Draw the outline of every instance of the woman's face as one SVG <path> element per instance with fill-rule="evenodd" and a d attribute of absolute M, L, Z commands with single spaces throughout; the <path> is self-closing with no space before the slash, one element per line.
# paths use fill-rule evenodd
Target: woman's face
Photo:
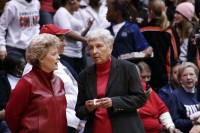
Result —
<path fill-rule="evenodd" d="M 73 11 L 77 11 L 79 9 L 80 5 L 80 0 L 72 0 L 75 2 L 71 4 L 72 9 Z"/>
<path fill-rule="evenodd" d="M 178 24 L 182 23 L 185 18 L 179 13 L 177 12 L 175 12 L 174 17 L 175 23 Z"/>
<path fill-rule="evenodd" d="M 196 77 L 194 69 L 192 67 L 189 67 L 185 68 L 185 69 L 181 75 L 180 82 L 184 87 L 188 89 L 192 89 L 195 85 L 197 81 L 197 77 Z"/>
<path fill-rule="evenodd" d="M 58 53 L 58 49 L 57 46 L 52 46 L 48 48 L 48 50 L 47 55 L 43 58 L 39 60 L 40 64 L 40 68 L 44 71 L 48 73 L 52 72 L 53 71 L 58 69 L 58 63 L 60 58 Z"/>
<path fill-rule="evenodd" d="M 146 82 L 150 81 L 151 77 L 151 73 L 148 71 L 141 71 L 140 74 L 140 79 L 142 82 Z"/>
<path fill-rule="evenodd" d="M 101 40 L 92 40 L 94 41 L 89 41 L 88 43 L 88 47 L 90 54 L 90 55 L 92 58 L 95 64 L 101 64 L 105 62 L 111 55 L 112 49 L 112 45 L 106 46 L 108 45 L 104 44 Z"/>

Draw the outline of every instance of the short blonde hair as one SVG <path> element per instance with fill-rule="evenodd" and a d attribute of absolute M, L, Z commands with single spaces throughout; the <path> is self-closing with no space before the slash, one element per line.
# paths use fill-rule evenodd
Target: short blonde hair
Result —
<path fill-rule="evenodd" d="M 184 63 L 180 65 L 178 69 L 177 74 L 178 81 L 180 81 L 182 75 L 185 69 L 191 67 L 189 68 L 193 68 L 195 73 L 196 78 L 198 78 L 198 75 L 199 71 L 196 65 L 190 62 L 184 62 Z"/>
<path fill-rule="evenodd" d="M 61 42 L 59 38 L 54 35 L 45 33 L 44 34 L 40 34 L 31 41 L 29 46 L 26 51 L 26 58 L 27 62 L 34 66 L 38 66 L 38 67 L 40 66 L 39 59 L 40 59 L 44 58 L 47 54 L 49 47 L 54 46 L 55 46 L 59 47 L 61 44 Z"/>

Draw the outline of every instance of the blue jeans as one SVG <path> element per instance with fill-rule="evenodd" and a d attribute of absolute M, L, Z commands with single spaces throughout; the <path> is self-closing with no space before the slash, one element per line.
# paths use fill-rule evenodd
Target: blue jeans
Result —
<path fill-rule="evenodd" d="M 46 24 L 53 24 L 53 17 L 54 13 L 49 12 L 45 11 L 40 11 L 40 21 L 39 22 L 41 27 Z"/>
<path fill-rule="evenodd" d="M 12 133 L 8 127 L 5 121 L 1 121 L 0 124 L 0 133 Z"/>

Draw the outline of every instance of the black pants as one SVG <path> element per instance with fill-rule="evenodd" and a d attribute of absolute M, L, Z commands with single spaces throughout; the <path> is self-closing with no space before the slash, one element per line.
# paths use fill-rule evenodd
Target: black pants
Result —
<path fill-rule="evenodd" d="M 26 50 L 13 47 L 9 46 L 6 46 L 6 47 L 8 53 L 12 52 L 21 53 L 24 57 L 25 59 L 25 56 Z"/>
<path fill-rule="evenodd" d="M 72 127 L 69 127 L 68 125 L 67 133 L 76 133 L 76 129 Z"/>
<path fill-rule="evenodd" d="M 63 55 L 60 55 L 61 58 L 61 63 L 62 61 L 62 60 L 68 62 L 72 68 L 76 71 L 76 72 L 78 75 L 81 71 L 82 70 L 85 68 L 85 62 L 84 58 L 74 58 Z"/>

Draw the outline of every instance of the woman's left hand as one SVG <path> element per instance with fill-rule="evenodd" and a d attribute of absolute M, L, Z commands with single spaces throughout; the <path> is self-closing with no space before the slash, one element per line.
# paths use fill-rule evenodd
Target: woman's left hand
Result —
<path fill-rule="evenodd" d="M 105 108 L 113 107 L 112 106 L 112 102 L 111 98 L 106 97 L 104 98 L 98 99 L 97 102 L 98 107 Z"/>

